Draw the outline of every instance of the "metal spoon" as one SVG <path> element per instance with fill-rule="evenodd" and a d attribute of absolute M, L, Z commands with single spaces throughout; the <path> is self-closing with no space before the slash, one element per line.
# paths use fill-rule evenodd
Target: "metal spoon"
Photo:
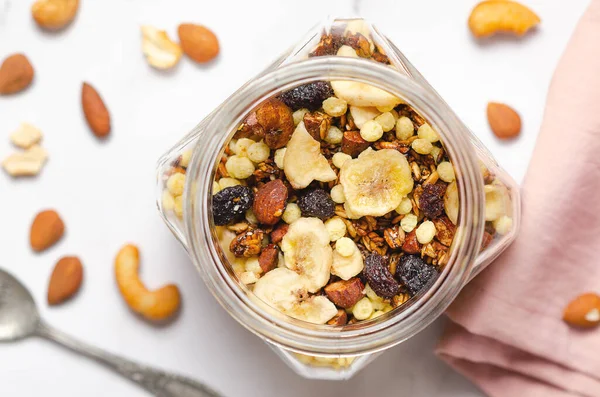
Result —
<path fill-rule="evenodd" d="M 221 395 L 195 380 L 166 372 L 133 362 L 95 347 L 82 343 L 63 333 L 51 327 L 40 318 L 34 300 L 29 292 L 18 280 L 8 273 L 0 269 L 0 342 L 7 342 L 14 341 L 31 336 L 39 336 L 50 340 L 75 352 L 88 357 L 104 365 L 136 383 L 157 397 L 220 397 Z"/>

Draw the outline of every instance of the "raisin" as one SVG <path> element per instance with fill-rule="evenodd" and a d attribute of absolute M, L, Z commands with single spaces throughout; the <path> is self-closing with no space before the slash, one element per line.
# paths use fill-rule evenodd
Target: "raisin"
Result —
<path fill-rule="evenodd" d="M 422 193 L 420 196 L 418 201 L 419 207 L 425 216 L 431 219 L 435 219 L 441 216 L 444 210 L 444 206 L 443 197 L 446 190 L 446 185 L 442 183 L 432 184 L 424 185 Z"/>
<path fill-rule="evenodd" d="M 389 270 L 386 258 L 374 252 L 366 257 L 364 270 L 363 271 L 365 277 L 369 285 L 378 296 L 385 298 L 391 298 L 399 292 L 399 284 L 393 277 Z"/>
<path fill-rule="evenodd" d="M 314 189 L 304 194 L 299 197 L 297 203 L 300 208 L 303 217 L 316 217 L 324 220 L 334 215 L 335 209 L 335 204 L 327 192 L 322 189 Z"/>
<path fill-rule="evenodd" d="M 322 102 L 333 95 L 333 91 L 330 84 L 324 81 L 317 81 L 299 86 L 280 94 L 279 99 L 294 111 L 302 108 L 306 108 L 312 111 L 319 109 L 322 105 Z"/>
<path fill-rule="evenodd" d="M 400 260 L 396 275 L 405 286 L 411 295 L 415 295 L 424 287 L 428 284 L 430 280 L 437 276 L 438 272 L 435 266 L 428 264 L 417 255 L 404 255 Z"/>
<path fill-rule="evenodd" d="M 212 199 L 213 213 L 213 219 L 215 224 L 220 226 L 229 224 L 236 219 L 242 218 L 247 210 L 252 206 L 254 199 L 254 193 L 250 187 L 238 185 L 225 188 L 214 195 Z"/>

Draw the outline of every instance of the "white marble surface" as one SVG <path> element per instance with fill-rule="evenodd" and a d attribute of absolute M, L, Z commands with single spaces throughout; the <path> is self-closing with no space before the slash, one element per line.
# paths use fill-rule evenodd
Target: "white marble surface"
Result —
<path fill-rule="evenodd" d="M 544 20 L 540 29 L 522 40 L 501 39 L 481 44 L 471 39 L 465 21 L 475 0 L 422 0 L 418 1 L 364 0 L 356 4 L 346 0 L 289 2 L 260 0 L 249 1 L 85 0 L 75 23 L 63 33 L 49 34 L 38 30 L 29 16 L 30 0 L 0 0 L 0 59 L 13 52 L 26 52 L 36 69 L 36 83 L 24 93 L 8 98 L 0 96 L 0 157 L 11 151 L 7 135 L 25 120 L 43 129 L 50 160 L 40 177 L 30 180 L 13 180 L 0 172 L 0 266 L 17 275 L 33 292 L 43 315 L 50 323 L 82 339 L 137 360 L 203 379 L 228 396 L 360 396 L 369 394 L 419 397 L 440 396 L 481 396 L 475 388 L 431 354 L 443 324 L 440 320 L 417 337 L 391 350 L 350 381 L 343 383 L 303 380 L 293 373 L 261 342 L 231 319 L 207 292 L 185 254 L 159 218 L 154 205 L 154 168 L 156 159 L 215 106 L 327 14 L 348 15 L 357 12 L 374 21 L 398 45 L 519 182 L 523 177 L 542 117 L 545 94 L 554 66 L 588 1 L 526 0 Z M 0 397 L 56 396 L 142 396 L 146 394 L 115 375 L 42 340 L 33 339 L 10 345 L 0 345 Z M 166 327 L 152 327 L 131 314 L 120 298 L 113 279 L 113 256 L 126 240 L 140 245 L 143 256 L 143 279 L 152 287 L 171 280 L 180 285 L 185 304 L 178 321 Z M 206 24 L 218 34 L 223 49 L 219 61 L 202 68 L 185 59 L 173 72 L 160 73 L 147 66 L 141 53 L 139 27 L 143 23 L 155 24 L 175 36 L 177 24 L 186 20 Z M 78 297 L 60 308 L 47 308 L 45 297 L 47 281 L 54 262 L 65 253 L 81 256 L 85 266 L 85 283 Z M 112 113 L 113 137 L 101 144 L 89 133 L 81 114 L 79 99 L 81 81 L 88 80 L 99 89 Z M 33 255 L 28 246 L 28 229 L 34 213 L 45 207 L 57 208 L 66 221 L 67 235 L 59 244 L 41 255 Z M 485 106 L 488 100 L 506 101 L 521 112 L 525 127 L 519 141 L 503 144 L 493 139 L 485 121 Z"/>

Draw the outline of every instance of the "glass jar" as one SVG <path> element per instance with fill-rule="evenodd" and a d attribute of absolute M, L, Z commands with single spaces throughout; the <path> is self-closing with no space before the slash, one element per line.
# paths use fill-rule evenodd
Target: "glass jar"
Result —
<path fill-rule="evenodd" d="M 520 219 L 520 198 L 517 185 L 498 165 L 492 156 L 397 48 L 366 21 L 359 19 L 346 20 L 336 19 L 316 27 L 299 44 L 238 90 L 162 157 L 158 164 L 158 206 L 163 219 L 188 252 L 207 286 L 218 301 L 238 322 L 269 344 L 282 359 L 303 377 L 323 379 L 347 379 L 374 359 L 378 353 L 404 341 L 422 330 L 437 318 L 455 298 L 463 286 L 502 252 L 515 238 Z M 456 232 L 447 264 L 433 285 L 397 308 L 376 318 L 342 326 L 334 326 L 310 324 L 287 316 L 256 299 L 228 264 L 227 253 L 220 249 L 217 232 L 212 222 L 212 182 L 224 148 L 248 113 L 266 99 L 297 86 L 318 80 L 363 82 L 387 91 L 411 106 L 437 131 L 453 164 L 456 176 L 455 190 L 459 198 Z M 345 31 L 360 34 L 368 40 L 368 46 L 383 56 L 381 62 L 353 57 L 315 56 L 332 37 Z M 175 197 L 166 189 L 166 181 L 174 173 L 185 173 L 185 187 Z"/>

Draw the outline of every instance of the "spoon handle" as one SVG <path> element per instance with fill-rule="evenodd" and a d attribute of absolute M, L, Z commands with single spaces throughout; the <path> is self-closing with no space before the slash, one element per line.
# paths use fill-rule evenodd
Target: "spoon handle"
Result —
<path fill-rule="evenodd" d="M 138 384 L 156 397 L 219 397 L 222 396 L 207 386 L 187 377 L 169 373 L 134 362 L 79 341 L 52 327 L 45 323 L 41 322 L 37 329 L 36 335 L 46 338 L 75 352 L 88 357 L 112 369 L 116 372 Z"/>

